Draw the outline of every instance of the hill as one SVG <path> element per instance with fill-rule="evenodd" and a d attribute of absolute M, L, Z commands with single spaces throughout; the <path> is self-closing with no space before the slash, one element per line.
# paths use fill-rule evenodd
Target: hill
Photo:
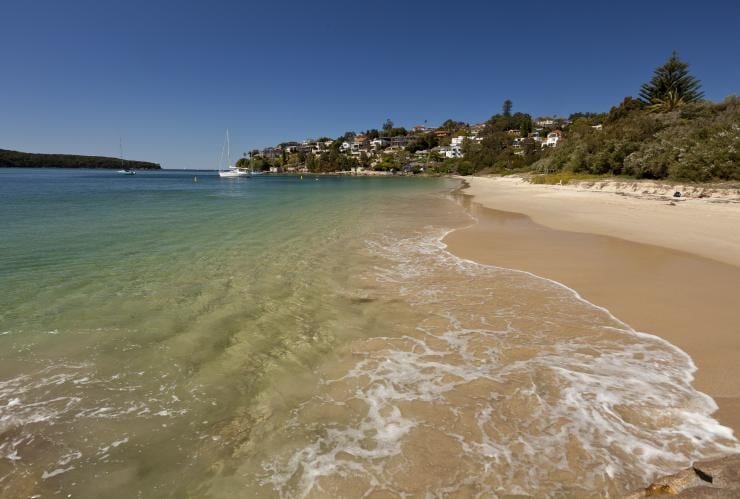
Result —
<path fill-rule="evenodd" d="M 122 163 L 119 158 L 60 154 L 39 154 L 0 149 L 0 168 L 80 168 L 103 169 L 119 169 L 123 167 L 129 169 L 146 169 L 150 170 L 161 169 L 159 164 L 149 162 L 126 160 Z"/>

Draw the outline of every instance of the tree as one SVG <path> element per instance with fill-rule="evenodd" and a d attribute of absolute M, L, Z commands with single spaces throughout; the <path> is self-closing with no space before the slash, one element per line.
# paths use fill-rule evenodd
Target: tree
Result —
<path fill-rule="evenodd" d="M 525 117 L 520 120 L 519 128 L 521 137 L 527 137 L 531 132 L 533 128 L 531 118 L 528 114 L 523 116 Z"/>
<path fill-rule="evenodd" d="M 394 124 L 390 118 L 386 119 L 382 126 L 382 130 L 387 133 L 391 131 L 394 127 Z"/>
<path fill-rule="evenodd" d="M 511 112 L 513 105 L 512 101 L 508 99 L 506 99 L 503 104 L 502 109 L 503 113 L 502 111 L 503 116 L 507 117 L 511 117 Z"/>
<path fill-rule="evenodd" d="M 441 124 L 440 128 L 441 128 L 451 133 L 465 126 L 465 122 L 457 121 L 451 119 L 447 119 Z"/>
<path fill-rule="evenodd" d="M 606 116 L 605 121 L 607 123 L 612 123 L 627 117 L 631 113 L 644 107 L 644 103 L 638 99 L 634 99 L 632 96 L 628 96 L 623 99 L 623 101 L 617 106 L 612 107 Z"/>
<path fill-rule="evenodd" d="M 639 95 L 641 102 L 650 105 L 653 110 L 660 110 L 669 111 L 686 104 L 702 100 L 704 95 L 701 89 L 701 82 L 691 75 L 688 70 L 689 64 L 678 59 L 678 55 L 675 50 L 666 63 L 655 70 L 652 78 L 649 82 L 642 85 Z"/>

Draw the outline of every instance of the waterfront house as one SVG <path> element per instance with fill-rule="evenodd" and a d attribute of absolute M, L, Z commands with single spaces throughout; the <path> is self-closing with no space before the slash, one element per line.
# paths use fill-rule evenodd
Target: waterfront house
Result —
<path fill-rule="evenodd" d="M 268 159 L 274 159 L 280 157 L 282 153 L 282 149 L 275 147 L 268 147 L 261 150 L 260 154 L 263 158 Z"/>
<path fill-rule="evenodd" d="M 363 152 L 367 152 L 370 147 L 370 143 L 366 136 L 362 135 L 359 135 L 355 137 L 353 142 L 351 146 L 351 155 L 359 155 Z"/>
<path fill-rule="evenodd" d="M 463 154 L 461 148 L 458 146 L 443 146 L 434 149 L 443 157 L 446 158 L 462 158 Z"/>

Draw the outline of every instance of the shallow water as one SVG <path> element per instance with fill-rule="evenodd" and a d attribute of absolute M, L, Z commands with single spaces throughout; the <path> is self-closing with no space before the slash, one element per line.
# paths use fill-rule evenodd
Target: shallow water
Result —
<path fill-rule="evenodd" d="M 225 180 L 208 173 L 154 172 L 128 177 L 93 171 L 0 171 L 0 496 L 69 495 L 76 497 L 174 497 L 424 495 L 602 495 L 619 493 L 695 459 L 738 449 L 732 434 L 709 417 L 715 403 L 690 386 L 693 364 L 685 354 L 656 337 L 636 333 L 602 309 L 581 300 L 572 290 L 528 274 L 479 265 L 453 257 L 440 241 L 447 231 L 472 222 L 450 191 L 456 184 L 444 179 L 267 177 Z"/>

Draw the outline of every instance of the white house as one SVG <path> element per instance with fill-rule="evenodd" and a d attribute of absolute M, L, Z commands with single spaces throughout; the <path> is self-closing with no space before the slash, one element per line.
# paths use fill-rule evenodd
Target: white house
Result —
<path fill-rule="evenodd" d="M 440 147 L 438 150 L 439 153 L 446 158 L 462 158 L 463 154 L 461 148 L 458 146 L 450 146 L 448 147 Z"/>
<path fill-rule="evenodd" d="M 359 155 L 363 152 L 367 152 L 369 149 L 369 145 L 370 141 L 363 135 L 359 135 L 354 138 L 354 142 L 351 145 L 351 155 Z"/>
<path fill-rule="evenodd" d="M 547 127 L 554 126 L 555 122 L 556 121 L 552 118 L 548 117 L 540 117 L 542 118 L 538 118 L 535 122 L 536 127 Z"/>
<path fill-rule="evenodd" d="M 559 130 L 555 130 L 547 134 L 547 138 L 542 144 L 543 147 L 547 146 L 548 147 L 555 147 L 562 138 L 562 132 Z"/>
<path fill-rule="evenodd" d="M 386 147 L 391 145 L 391 139 L 386 137 L 380 137 L 370 141 L 370 144 L 373 149 L 378 150 L 384 147 Z"/>
<path fill-rule="evenodd" d="M 456 136 L 458 137 L 453 137 L 451 140 L 451 146 L 454 147 L 461 147 L 463 142 L 464 141 L 466 137 L 464 136 Z"/>

